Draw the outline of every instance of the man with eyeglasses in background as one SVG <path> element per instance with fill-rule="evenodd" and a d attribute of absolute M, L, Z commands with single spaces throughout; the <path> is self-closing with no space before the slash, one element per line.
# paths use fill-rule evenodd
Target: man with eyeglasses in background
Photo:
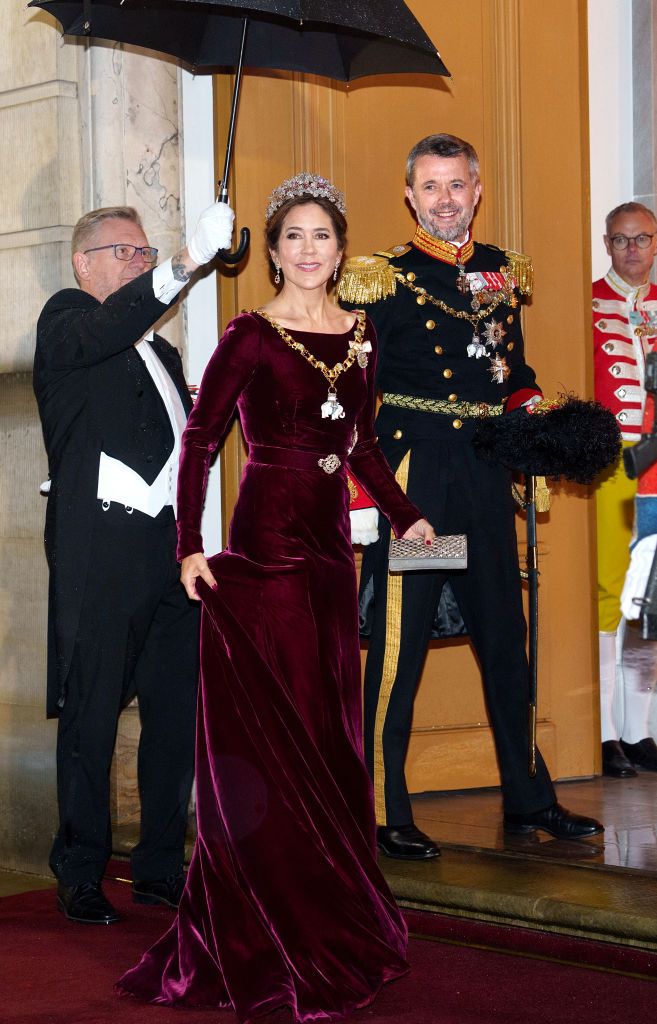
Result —
<path fill-rule="evenodd" d="M 601 723 L 603 774 L 619 778 L 636 777 L 636 769 L 657 771 L 657 747 L 649 731 L 650 702 L 657 677 L 657 646 L 641 639 L 638 628 L 621 615 L 620 596 L 630 559 L 629 546 L 632 534 L 636 481 L 627 479 L 622 460 L 603 474 L 596 491 Z M 607 216 L 604 243 L 612 265 L 606 276 L 593 283 L 593 311 L 595 398 L 614 413 L 621 429 L 624 447 L 635 444 L 641 438 L 645 359 L 650 342 L 635 329 L 657 319 L 657 287 L 648 280 L 657 250 L 657 220 L 653 212 L 641 203 L 628 202 L 614 208 Z"/>
<path fill-rule="evenodd" d="M 192 782 L 197 670 L 197 612 L 180 584 L 176 555 L 175 506 L 180 439 L 191 404 L 178 351 L 152 331 L 197 268 L 230 245 L 234 216 L 229 206 L 217 202 L 202 214 L 188 245 L 160 266 L 133 207 L 110 207 L 89 212 L 76 223 L 72 240 L 72 263 L 79 289 L 60 290 L 46 304 L 38 320 L 33 380 L 49 462 L 50 485 L 44 542 L 49 566 L 48 714 L 58 717 L 57 760 L 59 823 L 49 862 L 58 882 L 58 907 L 71 921 L 108 925 L 120 919 L 100 884 L 111 849 L 109 781 L 118 717 L 122 708 L 137 695 L 141 724 L 138 765 L 141 818 L 140 841 L 132 852 L 133 899 L 138 903 L 177 905 L 184 885 L 183 862 L 187 811 Z"/>

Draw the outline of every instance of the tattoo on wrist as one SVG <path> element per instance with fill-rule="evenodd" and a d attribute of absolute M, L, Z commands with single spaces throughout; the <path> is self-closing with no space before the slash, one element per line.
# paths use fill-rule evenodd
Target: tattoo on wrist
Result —
<path fill-rule="evenodd" d="M 178 281 L 185 282 L 189 280 L 192 275 L 192 271 L 188 269 L 181 258 L 181 254 L 180 253 L 173 257 L 172 258 L 172 271 L 174 279 Z"/>

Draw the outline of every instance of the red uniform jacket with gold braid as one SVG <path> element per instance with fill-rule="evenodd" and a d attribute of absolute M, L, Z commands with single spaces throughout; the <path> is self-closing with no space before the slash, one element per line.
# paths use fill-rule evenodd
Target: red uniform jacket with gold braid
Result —
<path fill-rule="evenodd" d="M 657 315 L 657 286 L 649 283 L 638 288 L 628 285 L 611 269 L 606 276 L 593 284 L 593 302 L 595 398 L 614 413 L 625 441 L 638 441 L 641 434 L 642 412 L 644 392 L 645 343 L 635 333 L 636 324 L 648 321 L 651 315 Z"/>

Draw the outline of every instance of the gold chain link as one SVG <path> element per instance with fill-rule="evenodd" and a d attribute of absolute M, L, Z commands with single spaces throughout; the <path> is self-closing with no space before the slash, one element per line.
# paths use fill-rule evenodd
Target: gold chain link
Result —
<path fill-rule="evenodd" d="M 267 313 L 261 309 L 255 309 L 251 311 L 262 317 L 273 327 L 288 346 L 299 353 L 309 364 L 320 371 L 332 388 L 340 375 L 351 367 L 356 359 L 360 350 L 365 329 L 366 313 L 362 310 L 356 310 L 356 325 L 353 338 L 346 358 L 342 361 L 329 368 L 322 360 L 318 360 L 301 342 L 297 341 L 279 324 Z"/>
<path fill-rule="evenodd" d="M 407 280 L 403 273 L 399 272 L 395 274 L 395 279 L 416 294 L 422 296 L 428 301 L 452 317 L 467 320 L 472 326 L 474 331 L 477 332 L 481 320 L 493 313 L 502 302 L 510 302 L 509 296 L 505 290 L 500 291 L 491 301 L 486 308 L 476 313 L 470 313 L 454 309 L 441 300 L 428 293 L 424 288 L 416 286 Z"/>

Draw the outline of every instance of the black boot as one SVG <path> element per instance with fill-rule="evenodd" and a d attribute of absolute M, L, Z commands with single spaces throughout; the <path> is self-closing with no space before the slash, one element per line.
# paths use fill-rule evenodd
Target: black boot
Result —
<path fill-rule="evenodd" d="M 625 754 L 620 742 L 616 740 L 609 740 L 602 743 L 602 766 L 603 774 L 607 776 L 619 778 L 627 778 L 636 777 L 636 772 Z"/>
<path fill-rule="evenodd" d="M 408 860 L 430 859 L 441 855 L 437 845 L 412 823 L 407 825 L 395 826 L 378 826 L 377 831 L 377 845 L 379 850 L 389 857 L 397 859 Z"/>
<path fill-rule="evenodd" d="M 632 766 L 649 771 L 657 771 L 657 745 L 653 739 L 649 737 L 641 740 L 633 745 L 620 740 L 620 745 L 623 752 Z"/>

